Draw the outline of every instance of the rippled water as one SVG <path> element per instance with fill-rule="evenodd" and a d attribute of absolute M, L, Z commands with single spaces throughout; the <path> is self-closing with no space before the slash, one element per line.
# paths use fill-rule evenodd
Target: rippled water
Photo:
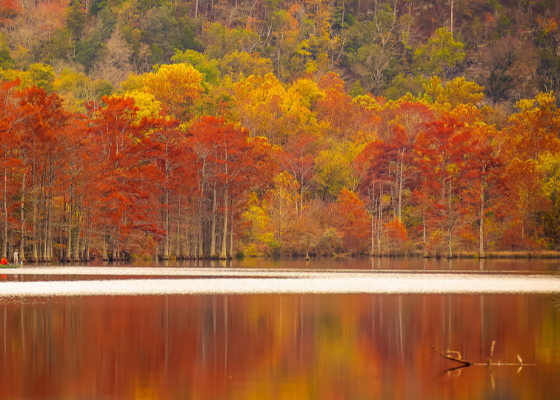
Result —
<path fill-rule="evenodd" d="M 338 260 L 326 259 L 320 263 L 330 270 L 326 273 L 301 261 L 266 264 L 266 260 L 248 260 L 259 264 L 243 270 L 238 262 L 224 265 L 195 263 L 164 265 L 56 267 L 27 267 L 0 271 L 0 399 L 64 398 L 73 399 L 251 399 L 559 399 L 560 395 L 560 279 L 556 262 L 485 262 L 481 270 L 479 261 L 452 262 L 449 274 L 446 261 L 393 259 L 381 261 L 382 268 L 364 268 L 372 259 L 349 259 L 347 265 Z M 478 365 L 457 369 L 459 363 L 444 359 L 433 349 L 458 351 L 463 358 Z M 484 365 L 492 353 L 493 366 Z"/>

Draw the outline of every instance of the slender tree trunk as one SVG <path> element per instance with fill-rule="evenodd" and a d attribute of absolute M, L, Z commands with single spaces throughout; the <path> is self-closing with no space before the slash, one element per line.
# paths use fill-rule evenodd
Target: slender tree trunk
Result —
<path fill-rule="evenodd" d="M 80 261 L 80 237 L 81 221 L 82 217 L 80 212 L 77 212 L 76 231 L 76 235 L 74 249 L 74 254 L 72 258 L 73 261 Z M 79 211 L 79 207 L 76 206 L 76 207 Z"/>
<path fill-rule="evenodd" d="M 481 180 L 481 184 L 480 191 L 481 189 L 480 204 L 479 227 L 479 258 L 485 258 L 484 243 L 484 196 L 484 177 Z"/>
<path fill-rule="evenodd" d="M 48 216 L 47 195 L 41 195 L 42 209 L 42 213 L 43 221 L 41 224 L 41 261 L 46 261 L 47 257 L 47 236 Z M 46 189 L 44 186 L 42 192 Z"/>
<path fill-rule="evenodd" d="M 169 223 L 170 225 L 169 212 L 169 191 L 166 187 L 164 195 L 164 216 L 165 236 L 163 239 L 163 243 L 162 260 L 169 260 L 170 234 L 170 228 Z"/>
<path fill-rule="evenodd" d="M 3 218 L 3 226 L 2 249 L 2 256 L 7 257 L 8 230 L 8 221 L 7 217 L 8 213 L 7 208 L 7 170 L 5 166 L 3 172 L 4 177 L 3 182 L 3 200 L 2 204 Z M 6 152 L 4 149 L 4 157 L 6 157 Z"/>
<path fill-rule="evenodd" d="M 303 215 L 303 186 L 304 182 L 303 175 L 302 173 L 300 188 L 300 205 L 299 209 L 302 215 Z M 297 204 L 297 200 L 296 198 L 296 202 Z"/>
<path fill-rule="evenodd" d="M 423 233 L 423 240 L 424 252 L 424 256 L 426 256 L 427 258 L 428 253 L 427 249 L 426 234 L 426 212 L 425 205 L 423 205 L 422 213 Z"/>
<path fill-rule="evenodd" d="M 49 158 L 49 174 L 48 181 L 47 204 L 47 230 L 46 234 L 47 246 L 46 245 L 47 252 L 46 257 L 48 262 L 52 262 L 54 258 L 53 243 L 53 224 L 54 212 L 53 208 L 54 174 L 53 159 L 52 154 Z"/>
<path fill-rule="evenodd" d="M 400 168 L 399 175 L 399 181 L 398 202 L 398 222 L 401 223 L 402 221 L 402 199 L 403 187 L 403 183 L 404 155 L 404 151 L 403 149 L 401 156 Z"/>
<path fill-rule="evenodd" d="M 222 244 L 221 248 L 220 259 L 227 259 L 227 237 L 228 229 L 227 231 L 228 225 L 228 184 L 226 184 L 224 190 L 224 214 L 223 237 Z M 227 164 L 226 166 L 226 175 L 227 173 Z"/>
<path fill-rule="evenodd" d="M 233 260 L 234 254 L 234 245 L 233 247 L 234 239 L 234 214 L 233 201 L 233 197 L 230 201 L 230 208 L 231 212 L 230 213 L 231 216 L 230 231 L 229 254 L 229 258 Z"/>
<path fill-rule="evenodd" d="M 22 178 L 21 198 L 20 207 L 20 225 L 21 229 L 20 246 L 20 261 L 25 261 L 25 220 L 24 215 L 25 193 L 25 187 L 26 175 L 27 174 L 23 173 Z"/>
<path fill-rule="evenodd" d="M 181 259 L 184 258 L 184 254 L 181 247 L 181 242 L 182 244 L 180 232 L 181 221 L 181 199 L 179 196 L 178 201 L 178 208 L 176 216 L 176 239 L 175 254 L 177 259 Z"/>
<path fill-rule="evenodd" d="M 185 248 L 184 253 L 187 258 L 190 259 L 192 258 L 191 243 L 190 243 L 189 222 L 190 217 L 189 217 L 188 213 L 186 213 L 185 218 L 185 240 L 184 244 Z"/>
<path fill-rule="evenodd" d="M 212 212 L 211 229 L 211 233 L 210 254 L 211 258 L 217 258 L 216 247 L 216 240 L 217 206 L 217 196 L 216 181 L 213 186 L 212 205 Z"/>
<path fill-rule="evenodd" d="M 89 250 L 91 231 L 92 230 L 91 223 L 90 219 L 88 215 L 86 215 L 85 237 L 84 250 L 84 257 L 83 255 L 84 260 L 82 261 L 89 261 L 90 257 Z"/>
<path fill-rule="evenodd" d="M 102 234 L 103 238 L 102 243 L 102 260 L 104 261 L 108 261 L 108 257 L 107 240 L 107 236 L 106 229 L 104 226 Z"/>
<path fill-rule="evenodd" d="M 32 232 L 33 241 L 32 250 L 31 261 L 35 262 L 39 260 L 38 255 L 38 242 L 39 238 L 38 233 L 39 233 L 38 220 L 38 208 L 37 179 L 37 172 L 36 163 L 34 160 L 32 170 L 32 216 L 33 220 L 32 224 L 33 234 Z"/>
<path fill-rule="evenodd" d="M 375 253 L 374 246 L 375 241 L 374 238 L 375 231 L 374 230 L 374 222 L 375 218 L 374 217 L 374 213 L 372 213 L 371 216 L 371 249 L 370 254 L 372 257 Z"/>
<path fill-rule="evenodd" d="M 204 258 L 203 247 L 203 227 L 201 222 L 198 226 L 197 241 L 197 258 L 200 259 Z"/>
<path fill-rule="evenodd" d="M 375 185 L 373 181 L 372 183 L 371 200 L 371 231 L 372 229 L 371 236 L 371 253 L 370 251 L 371 256 L 375 256 L 375 236 L 376 230 L 374 229 L 375 225 L 374 223 L 376 218 L 375 205 L 376 205 L 375 196 Z"/>
<path fill-rule="evenodd" d="M 67 226 L 68 236 L 66 253 L 65 257 L 66 261 L 71 262 L 72 252 L 72 198 L 72 186 L 71 186 L 69 199 L 68 206 L 68 215 Z"/>
<path fill-rule="evenodd" d="M 46 240 L 46 261 L 49 262 L 53 261 L 54 254 L 53 251 L 53 222 L 52 220 L 53 216 L 52 191 L 52 186 L 49 190 L 47 201 L 47 214 L 46 221 L 47 219 Z"/>
<path fill-rule="evenodd" d="M 383 209 L 382 201 L 383 197 L 383 192 L 380 184 L 379 208 L 379 218 L 377 230 L 378 231 L 377 236 L 377 242 L 378 242 L 377 246 L 378 256 L 381 257 L 382 255 L 381 239 L 382 231 Z"/>
<path fill-rule="evenodd" d="M 448 258 L 452 258 L 452 240 L 451 233 L 452 229 L 451 212 L 451 199 L 452 185 L 451 180 L 449 184 L 448 205 L 448 211 L 447 215 L 448 219 L 447 223 L 448 231 Z"/>
<path fill-rule="evenodd" d="M 13 229 L 9 229 L 8 234 L 9 235 L 8 242 L 8 256 L 7 258 L 11 259 L 13 256 L 14 250 L 14 233 Z"/>

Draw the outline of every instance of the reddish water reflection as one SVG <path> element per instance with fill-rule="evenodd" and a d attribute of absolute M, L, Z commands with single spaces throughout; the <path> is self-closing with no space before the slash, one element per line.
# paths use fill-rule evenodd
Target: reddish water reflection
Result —
<path fill-rule="evenodd" d="M 98 398 L 103 397 L 177 399 L 363 399 L 483 399 L 560 399 L 560 306 L 557 298 L 544 296 L 461 295 L 319 295 L 269 296 L 200 296 L 28 299 L 3 303 L 0 307 L 2 334 L 0 341 L 0 398 Z M 446 369 L 457 365 L 438 356 L 431 347 L 460 351 L 465 359 L 483 363 L 488 356 L 493 339 L 496 343 L 493 360 L 516 363 L 519 354 L 525 363 L 536 363 L 518 370 L 518 366 L 475 366 L 446 373 Z"/>
<path fill-rule="evenodd" d="M 416 257 L 387 257 L 381 258 L 364 256 L 358 257 L 335 258 L 331 257 L 313 258 L 308 262 L 303 257 L 297 258 L 283 257 L 278 259 L 268 258 L 251 258 L 228 260 L 194 260 L 172 261 L 140 261 L 132 263 L 117 262 L 111 263 L 98 261 L 80 265 L 86 267 L 112 266 L 129 267 L 164 267 L 172 269 L 180 268 L 257 269 L 277 269 L 326 270 L 415 270 L 438 271 L 458 271 L 541 272 L 555 274 L 560 274 L 560 259 L 438 259 L 428 259 Z M 23 270 L 31 273 L 34 269 L 46 267 L 42 265 L 26 264 Z M 58 266 L 50 265 L 48 269 L 66 269 L 71 270 L 73 266 L 79 266 L 74 264 Z"/>

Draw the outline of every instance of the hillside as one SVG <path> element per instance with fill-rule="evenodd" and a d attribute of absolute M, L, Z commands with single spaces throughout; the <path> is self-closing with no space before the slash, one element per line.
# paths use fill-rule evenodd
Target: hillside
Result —
<path fill-rule="evenodd" d="M 558 18 L 560 11 L 559 2 L 491 1 L 375 1 L 349 0 L 329 1 L 315 0 L 303 2 L 282 1 L 202 0 L 169 2 L 134 0 L 123 1 L 73 0 L 71 4 L 58 0 L 48 2 L 5 0 L 0 3 L 1 46 L 0 65 L 3 69 L 31 70 L 35 64 L 44 64 L 43 79 L 48 80 L 65 73 L 82 73 L 96 82 L 81 85 L 92 86 L 88 93 L 73 93 L 86 99 L 117 91 L 130 73 L 141 74 L 152 71 L 154 66 L 178 61 L 174 56 L 177 51 L 193 50 L 199 53 L 188 57 L 202 59 L 212 71 L 205 71 L 202 65 L 196 68 L 213 76 L 215 81 L 228 75 L 237 80 L 240 72 L 245 76 L 273 72 L 280 81 L 288 83 L 302 77 L 318 77 L 329 71 L 337 71 L 353 94 L 370 93 L 396 99 L 409 91 L 416 95 L 423 90 L 422 83 L 433 74 L 447 79 L 462 75 L 485 87 L 487 96 L 493 103 L 510 102 L 535 95 L 540 91 L 557 90 L 560 73 Z M 430 38 L 443 26 L 454 35 L 439 36 L 430 43 Z"/>

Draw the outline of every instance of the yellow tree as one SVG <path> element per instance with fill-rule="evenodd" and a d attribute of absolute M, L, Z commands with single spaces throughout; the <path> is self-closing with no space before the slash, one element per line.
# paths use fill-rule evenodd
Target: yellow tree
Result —
<path fill-rule="evenodd" d="M 520 111 L 509 118 L 509 125 L 505 132 L 505 144 L 504 148 L 506 160 L 510 161 L 516 158 L 523 160 L 530 159 L 536 161 L 541 153 L 548 151 L 554 153 L 560 151 L 560 140 L 557 133 L 560 132 L 560 110 L 556 106 L 556 102 L 554 92 L 541 93 L 533 100 L 527 99 L 521 100 L 515 105 Z"/>
<path fill-rule="evenodd" d="M 175 64 L 173 65 L 163 65 L 154 73 L 147 74 L 143 79 L 144 90 L 154 96 L 155 100 L 160 101 L 163 111 L 182 121 L 192 118 L 196 101 L 200 98 L 204 90 L 202 84 L 203 78 L 202 74 L 192 67 L 185 64 Z"/>
<path fill-rule="evenodd" d="M 517 107 L 520 111 L 509 118 L 509 126 L 505 129 L 502 147 L 502 153 L 506 164 L 508 181 L 505 190 L 505 209 L 512 219 L 512 228 L 519 229 L 523 247 L 527 245 L 528 236 L 537 226 L 536 218 L 539 212 L 547 210 L 551 204 L 543 195 L 540 183 L 543 177 L 542 173 L 536 166 L 541 155 L 549 153 L 554 155 L 560 153 L 560 140 L 557 135 L 560 130 L 560 111 L 556 106 L 554 92 L 549 93 L 541 93 L 533 100 L 526 99 L 518 102 Z M 515 232 L 513 231 L 511 238 L 507 240 L 507 245 L 514 245 Z M 532 239 L 537 239 L 535 234 Z"/>
<path fill-rule="evenodd" d="M 271 73 L 261 77 L 251 76 L 235 85 L 235 103 L 241 124 L 249 129 L 253 136 L 265 136 L 272 145 L 284 145 L 290 136 L 304 133 L 313 133 L 317 131 L 317 122 L 314 114 L 306 105 L 312 107 L 321 96 L 320 90 L 310 82 L 304 81 L 297 81 L 288 91 Z"/>
<path fill-rule="evenodd" d="M 270 218 L 269 222 L 274 233 L 277 241 L 281 247 L 284 242 L 284 237 L 288 230 L 290 221 L 295 220 L 297 215 L 296 205 L 299 186 L 298 182 L 288 173 L 284 171 L 276 176 L 274 180 L 275 185 L 273 190 L 269 192 L 267 198 L 268 210 Z"/>

